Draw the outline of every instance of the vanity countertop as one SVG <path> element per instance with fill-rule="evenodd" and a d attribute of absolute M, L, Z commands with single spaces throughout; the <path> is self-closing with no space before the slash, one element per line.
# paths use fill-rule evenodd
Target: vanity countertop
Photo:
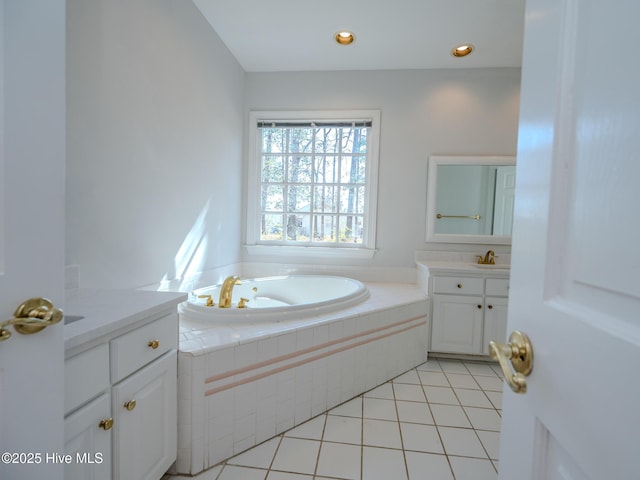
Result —
<path fill-rule="evenodd" d="M 187 293 L 149 291 L 129 289 L 75 289 L 66 291 L 65 315 L 83 317 L 82 319 L 64 325 L 64 335 L 65 351 L 69 351 L 98 340 L 103 337 L 125 330 L 136 323 L 172 310 L 176 311 L 177 304 L 187 299 Z"/>
<path fill-rule="evenodd" d="M 432 261 L 426 262 L 422 261 L 417 262 L 418 267 L 426 269 L 428 274 L 442 274 L 451 273 L 479 275 L 498 277 L 508 277 L 510 273 L 510 269 L 506 264 L 503 268 L 499 263 L 499 266 L 484 266 L 475 264 L 471 262 Z"/>

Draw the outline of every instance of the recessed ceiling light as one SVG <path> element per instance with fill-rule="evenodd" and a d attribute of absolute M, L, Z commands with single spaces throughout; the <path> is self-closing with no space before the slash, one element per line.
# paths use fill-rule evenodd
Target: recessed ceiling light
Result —
<path fill-rule="evenodd" d="M 463 57 L 469 55 L 474 49 L 473 45 L 471 44 L 463 44 L 454 48 L 451 52 L 451 54 L 455 57 Z"/>
<path fill-rule="evenodd" d="M 355 36 L 352 32 L 344 30 L 345 31 L 339 31 L 339 32 L 335 34 L 334 38 L 337 43 L 341 45 L 347 45 L 352 44 L 355 40 Z"/>

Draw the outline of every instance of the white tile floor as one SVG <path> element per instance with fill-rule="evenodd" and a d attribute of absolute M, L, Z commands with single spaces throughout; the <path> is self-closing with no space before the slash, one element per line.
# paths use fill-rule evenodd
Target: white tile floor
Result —
<path fill-rule="evenodd" d="M 499 433 L 501 425 L 502 380 L 498 364 L 455 360 L 431 359 L 424 364 L 299 426 L 238 455 L 195 477 L 166 477 L 166 479 L 194 478 L 200 480 L 310 480 L 314 479 L 407 480 L 483 480 L 497 479 Z"/>

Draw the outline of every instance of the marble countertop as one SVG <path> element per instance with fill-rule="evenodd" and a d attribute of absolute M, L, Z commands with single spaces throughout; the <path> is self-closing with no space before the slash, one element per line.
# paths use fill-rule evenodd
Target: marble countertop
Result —
<path fill-rule="evenodd" d="M 143 320 L 172 310 L 176 311 L 177 304 L 187 299 L 187 293 L 145 291 L 141 290 L 95 289 L 75 289 L 66 291 L 64 314 L 70 317 L 80 316 L 85 318 L 64 325 L 64 335 L 65 351 L 69 351 L 98 340 L 102 337 L 126 330 L 130 326 Z"/>

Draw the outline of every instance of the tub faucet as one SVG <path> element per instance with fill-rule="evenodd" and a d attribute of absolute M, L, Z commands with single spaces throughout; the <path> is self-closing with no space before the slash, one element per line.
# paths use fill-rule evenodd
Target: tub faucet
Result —
<path fill-rule="evenodd" d="M 219 298 L 219 302 L 218 306 L 221 308 L 230 308 L 232 305 L 232 292 L 235 285 L 241 284 L 240 278 L 237 276 L 228 276 L 224 281 L 222 285 Z"/>
<path fill-rule="evenodd" d="M 487 264 L 494 265 L 496 256 L 493 250 L 489 250 L 484 257 L 484 259 L 482 256 L 478 256 L 478 264 Z"/>

